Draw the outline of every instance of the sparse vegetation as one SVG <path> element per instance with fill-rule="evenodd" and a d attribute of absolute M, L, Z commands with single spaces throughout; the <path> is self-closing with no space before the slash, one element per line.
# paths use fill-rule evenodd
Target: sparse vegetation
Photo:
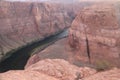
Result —
<path fill-rule="evenodd" d="M 96 61 L 96 70 L 99 71 L 104 71 L 110 69 L 111 65 L 112 66 L 108 61 L 104 60 L 98 60 L 100 61 Z"/>

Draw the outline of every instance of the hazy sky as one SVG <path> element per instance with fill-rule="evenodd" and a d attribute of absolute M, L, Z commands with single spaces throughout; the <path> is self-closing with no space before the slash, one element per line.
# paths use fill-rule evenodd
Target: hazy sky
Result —
<path fill-rule="evenodd" d="M 87 1 L 96 1 L 94 2 L 103 1 L 120 1 L 120 0 L 5 0 L 8 1 L 50 1 L 63 2 L 71 2 L 75 1 L 73 2 L 80 1 L 78 2 Z"/>
<path fill-rule="evenodd" d="M 120 0 L 78 0 L 81 1 L 120 1 Z"/>
<path fill-rule="evenodd" d="M 50 1 L 48 0 L 5 0 L 8 1 Z"/>

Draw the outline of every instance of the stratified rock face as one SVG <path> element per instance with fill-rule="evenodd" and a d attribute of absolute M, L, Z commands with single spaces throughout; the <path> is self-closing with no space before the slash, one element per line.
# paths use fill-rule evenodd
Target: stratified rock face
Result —
<path fill-rule="evenodd" d="M 113 5 L 107 4 L 106 5 L 102 4 L 97 4 L 99 5 L 95 5 L 88 8 L 83 9 L 78 15 L 74 21 L 73 20 L 72 26 L 69 32 L 70 32 L 69 39 L 69 43 L 71 47 L 72 47 L 75 52 L 74 55 L 77 56 L 78 59 L 85 62 L 88 62 L 89 59 L 87 58 L 90 58 L 92 63 L 97 65 L 99 67 L 103 66 L 105 67 L 116 66 L 120 67 L 120 63 L 119 65 L 120 59 L 120 46 L 119 48 L 120 42 L 120 29 L 117 17 L 119 17 L 117 12 L 117 8 Z"/>
<path fill-rule="evenodd" d="M 44 38 L 57 33 L 64 29 L 65 28 L 69 27 L 72 20 L 70 17 L 64 9 L 64 7 L 58 4 L 54 4 L 50 3 L 51 4 L 45 3 L 40 3 L 20 2 L 7 2 L 1 1 L 0 4 L 0 61 L 6 53 L 12 50 L 23 46 L 33 42 L 36 41 L 44 39 Z"/>
<path fill-rule="evenodd" d="M 18 71 L 10 71 L 3 73 L 0 74 L 0 80 L 79 80 L 80 78 L 84 78 L 94 74 L 96 73 L 96 70 L 86 67 L 82 67 L 80 68 L 67 62 L 67 61 L 60 59 L 46 59 L 44 60 L 38 61 L 37 63 L 33 64 L 25 69 L 26 70 Z M 58 79 L 55 79 L 56 78 Z"/>
<path fill-rule="evenodd" d="M 100 80 L 119 80 L 120 78 L 120 69 L 113 69 L 113 70 L 102 72 L 96 74 L 89 77 L 87 77 L 81 80 L 97 80 L 95 79 Z"/>

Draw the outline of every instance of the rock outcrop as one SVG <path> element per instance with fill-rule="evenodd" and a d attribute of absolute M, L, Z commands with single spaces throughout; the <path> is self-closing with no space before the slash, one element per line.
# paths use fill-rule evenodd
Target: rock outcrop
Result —
<path fill-rule="evenodd" d="M 80 67 L 80 68 L 74 65 L 73 65 L 66 61 L 61 59 L 46 59 L 44 60 L 38 61 L 37 63 L 30 65 L 32 66 L 26 67 L 26 69 L 25 70 L 17 71 L 10 71 L 3 73 L 0 74 L 0 80 L 21 80 L 19 79 L 25 80 L 23 79 L 28 80 L 28 79 L 31 80 L 44 80 L 42 79 L 47 80 L 77 80 L 81 78 L 87 77 L 96 73 L 96 70 L 86 67 Z M 55 79 L 56 78 L 58 79 Z"/>
<path fill-rule="evenodd" d="M 39 61 L 36 63 L 31 65 L 31 66 L 25 68 L 27 69 L 23 70 L 16 70 L 16 71 L 14 70 L 3 73 L 0 73 L 0 80 L 22 80 L 20 79 L 25 80 L 97 80 L 95 79 L 100 80 L 119 80 L 120 78 L 120 69 L 115 68 L 108 71 L 102 72 L 96 72 L 96 70 L 86 67 L 78 67 L 67 62 L 67 61 L 60 59 L 46 59 L 44 60 Z"/>
<path fill-rule="evenodd" d="M 97 4 L 99 5 L 95 5 L 88 8 L 84 8 L 78 15 L 75 19 L 72 24 L 72 26 L 69 31 L 70 32 L 69 37 L 69 43 L 71 47 L 74 51 L 74 56 L 75 56 L 81 61 L 86 62 L 90 62 L 98 67 L 106 68 L 114 66 L 120 67 L 120 63 L 119 65 L 120 59 L 120 46 L 119 48 L 120 42 L 120 29 L 118 19 L 119 18 L 118 13 L 118 8 L 114 6 L 116 5 L 110 4 Z"/>
<path fill-rule="evenodd" d="M 19 48 L 28 44 L 30 44 L 33 42 L 41 40 L 51 35 L 53 35 L 57 33 L 70 26 L 72 19 L 64 9 L 65 9 L 63 5 L 58 4 L 46 3 L 26 2 L 10 2 L 0 1 L 0 61 L 4 58 L 10 55 L 10 54 L 5 55 L 7 53 L 11 51 L 11 52 Z"/>
<path fill-rule="evenodd" d="M 26 68 L 26 70 L 30 70 L 31 72 L 31 70 L 41 72 L 46 74 L 57 78 L 61 80 L 74 80 L 79 77 L 80 78 L 84 77 L 89 76 L 96 73 L 96 70 L 90 68 L 84 67 L 82 67 L 80 68 L 74 65 L 73 65 L 66 61 L 61 59 L 45 59 L 47 60 L 43 60 L 39 61 L 36 63 Z"/>
<path fill-rule="evenodd" d="M 34 71 L 8 71 L 8 72 L 0 74 L 0 80 L 59 80 L 55 78 L 42 73 Z"/>

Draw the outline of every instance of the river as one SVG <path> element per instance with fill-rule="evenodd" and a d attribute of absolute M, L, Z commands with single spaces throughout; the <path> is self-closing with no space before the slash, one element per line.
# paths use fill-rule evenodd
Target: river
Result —
<path fill-rule="evenodd" d="M 68 31 L 66 28 L 65 30 L 55 35 L 48 37 L 41 41 L 35 42 L 20 49 L 12 53 L 12 55 L 0 63 L 0 72 L 4 72 L 10 70 L 23 70 L 25 65 L 26 65 L 26 64 L 28 60 L 32 55 L 37 53 L 44 49 L 55 42 L 60 39 L 68 36 Z"/>

